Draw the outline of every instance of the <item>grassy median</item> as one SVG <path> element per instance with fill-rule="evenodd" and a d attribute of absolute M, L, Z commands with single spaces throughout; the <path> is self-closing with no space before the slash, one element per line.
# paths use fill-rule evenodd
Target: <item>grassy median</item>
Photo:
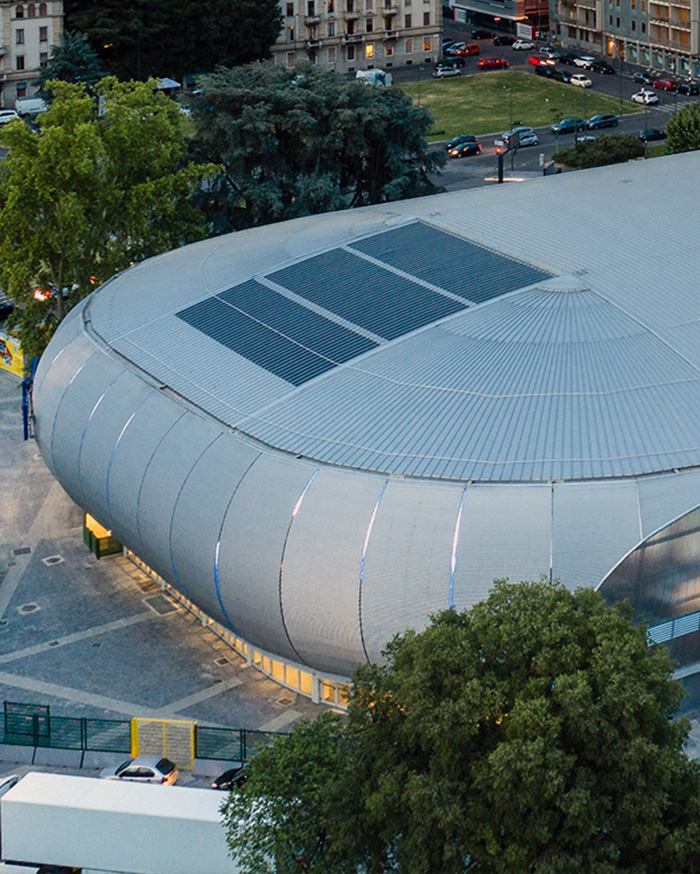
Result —
<path fill-rule="evenodd" d="M 528 125 L 534 127 L 549 125 L 571 116 L 589 117 L 595 114 L 610 113 L 620 114 L 620 99 L 601 94 L 591 89 L 585 89 L 552 81 L 519 71 L 495 71 L 438 80 L 431 79 L 399 86 L 418 103 L 430 107 L 435 120 L 434 129 L 428 140 L 442 140 L 466 132 L 477 135 L 508 130 L 511 126 L 511 96 L 513 125 Z M 638 108 L 627 99 L 623 99 L 622 114 L 638 112 Z M 623 97 L 627 97 L 632 86 L 627 83 L 623 90 Z"/>

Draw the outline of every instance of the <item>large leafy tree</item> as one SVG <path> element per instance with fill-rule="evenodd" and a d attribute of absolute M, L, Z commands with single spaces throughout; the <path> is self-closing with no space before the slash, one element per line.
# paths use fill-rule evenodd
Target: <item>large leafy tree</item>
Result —
<path fill-rule="evenodd" d="M 200 180 L 215 169 L 186 163 L 182 116 L 175 104 L 156 90 L 154 83 L 122 83 L 106 78 L 97 87 L 99 102 L 86 93 L 85 86 L 63 83 L 49 83 L 53 98 L 49 110 L 41 116 L 37 131 L 17 121 L 5 127 L 1 139 L 10 151 L 0 166 L 0 285 L 18 303 L 15 312 L 26 357 L 39 353 L 53 328 L 74 303 L 111 275 L 142 259 L 206 236 L 207 228 L 202 215 L 189 201 Z M 35 288 L 46 293 L 46 300 L 36 300 Z"/>
<path fill-rule="evenodd" d="M 558 584 L 499 582 L 487 600 L 464 612 L 444 611 L 422 632 L 407 631 L 388 644 L 385 664 L 359 667 L 354 677 L 347 726 L 335 748 L 342 750 L 338 761 L 331 762 L 327 794 L 316 808 L 332 858 L 344 859 L 365 872 L 520 874 L 606 874 L 619 871 L 647 874 L 700 871 L 700 765 L 689 760 L 682 749 L 690 726 L 673 716 L 684 693 L 672 676 L 672 662 L 663 647 L 648 647 L 644 631 L 630 625 L 627 606 L 608 607 L 591 588 L 571 593 Z M 284 818 L 256 821 L 254 829 L 285 829 Z M 286 809 L 306 809 L 303 785 Z M 251 780 L 247 792 L 265 798 L 264 784 Z"/>
<path fill-rule="evenodd" d="M 666 132 L 667 136 L 666 145 L 669 152 L 678 153 L 700 149 L 700 104 L 693 103 L 673 114 L 666 125 Z"/>
<path fill-rule="evenodd" d="M 101 0 L 100 4 L 89 0 L 66 0 L 66 26 L 83 31 L 92 46 L 97 50 L 110 71 L 122 77 L 175 76 L 213 71 L 218 65 L 237 65 L 269 57 L 271 45 L 276 41 L 283 23 L 278 0 L 156 0 Z"/>
<path fill-rule="evenodd" d="M 442 153 L 428 152 L 425 137 L 433 121 L 425 108 L 417 107 L 398 89 L 374 88 L 331 72 L 308 66 L 290 72 L 271 63 L 258 63 L 232 69 L 221 69 L 200 81 L 200 91 L 191 103 L 197 130 L 194 146 L 204 159 L 223 164 L 226 172 L 216 205 L 221 229 L 247 227 L 325 211 L 401 199 L 436 192 L 429 175 L 443 163 Z"/>

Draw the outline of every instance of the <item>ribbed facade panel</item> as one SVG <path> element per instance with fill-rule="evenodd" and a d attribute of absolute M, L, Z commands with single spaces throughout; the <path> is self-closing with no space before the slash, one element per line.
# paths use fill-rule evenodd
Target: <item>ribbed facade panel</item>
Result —
<path fill-rule="evenodd" d="M 294 661 L 302 661 L 301 656 L 292 647 L 284 623 L 280 594 L 280 576 L 288 535 L 292 527 L 294 510 L 314 473 L 315 467 L 265 453 L 252 465 L 239 484 L 224 520 L 219 559 L 219 576 L 223 607 L 235 625 L 236 630 L 247 639 Z"/>
<path fill-rule="evenodd" d="M 309 664 L 314 664 L 331 673 L 347 675 L 357 663 L 364 660 L 360 628 L 360 592 L 363 563 L 363 547 L 384 482 L 381 478 L 322 469 L 313 480 L 294 518 L 285 552 L 282 574 L 282 602 L 287 629 L 295 648 Z"/>
<path fill-rule="evenodd" d="M 640 478 L 637 482 L 642 533 L 645 538 L 670 522 L 700 506 L 700 470 L 689 470 L 676 473 L 646 478 Z"/>
<path fill-rule="evenodd" d="M 202 417 L 188 412 L 176 421 L 163 437 L 149 461 L 142 482 L 138 499 L 137 516 L 142 552 L 141 557 L 162 576 L 169 581 L 182 585 L 182 581 L 178 579 L 173 565 L 171 549 L 171 530 L 173 514 L 181 491 L 192 469 L 200 457 L 219 435 L 220 431 L 207 423 Z M 198 534 L 197 521 L 193 518 L 190 537 L 196 538 Z"/>
<path fill-rule="evenodd" d="M 596 586 L 622 557 L 641 540 L 637 488 L 635 480 L 597 483 L 557 483 L 554 488 L 553 519 L 553 576 L 560 579 L 571 589 L 580 586 Z"/>
<path fill-rule="evenodd" d="M 455 548 L 454 603 L 459 608 L 468 607 L 487 596 L 495 579 L 506 578 L 513 582 L 539 579 L 541 575 L 548 575 L 550 567 L 551 533 L 551 486 L 467 486 L 463 509 Z"/>
<path fill-rule="evenodd" d="M 427 483 L 390 480 L 379 504 L 368 541 L 361 592 L 361 615 L 364 643 L 370 660 L 377 660 L 390 637 L 386 634 L 389 627 L 398 631 L 426 626 L 430 613 L 449 606 L 450 573 L 454 526 L 458 515 L 462 491 L 458 486 L 442 487 Z"/>
<path fill-rule="evenodd" d="M 234 437 L 224 433 L 215 439 L 194 464 L 177 497 L 172 519 L 171 543 L 174 567 L 178 581 L 187 581 L 188 595 L 211 616 L 228 625 L 228 618 L 235 626 L 235 617 L 227 617 L 222 608 L 219 593 L 220 582 L 217 564 L 220 534 L 228 508 L 243 477 L 260 453 Z"/>

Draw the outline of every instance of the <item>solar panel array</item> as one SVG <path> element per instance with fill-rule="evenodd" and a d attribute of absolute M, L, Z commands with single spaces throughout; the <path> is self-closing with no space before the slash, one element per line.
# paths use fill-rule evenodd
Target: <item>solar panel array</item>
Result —
<path fill-rule="evenodd" d="M 179 318 L 223 345 L 296 387 L 376 347 L 380 342 L 392 340 L 473 305 L 550 277 L 549 273 L 418 221 L 306 259 L 268 275 L 279 291 L 252 279 L 208 298 L 177 313 Z"/>

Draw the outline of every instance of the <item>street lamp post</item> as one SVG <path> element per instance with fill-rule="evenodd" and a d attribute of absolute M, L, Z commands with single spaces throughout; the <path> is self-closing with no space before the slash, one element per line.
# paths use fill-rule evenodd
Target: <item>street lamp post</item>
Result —
<path fill-rule="evenodd" d="M 513 98 L 512 89 L 503 85 L 505 91 L 509 94 L 510 102 L 510 126 L 509 130 L 512 131 L 514 123 L 513 104 Z M 514 156 L 515 150 L 511 148 L 511 170 L 514 171 Z"/>

